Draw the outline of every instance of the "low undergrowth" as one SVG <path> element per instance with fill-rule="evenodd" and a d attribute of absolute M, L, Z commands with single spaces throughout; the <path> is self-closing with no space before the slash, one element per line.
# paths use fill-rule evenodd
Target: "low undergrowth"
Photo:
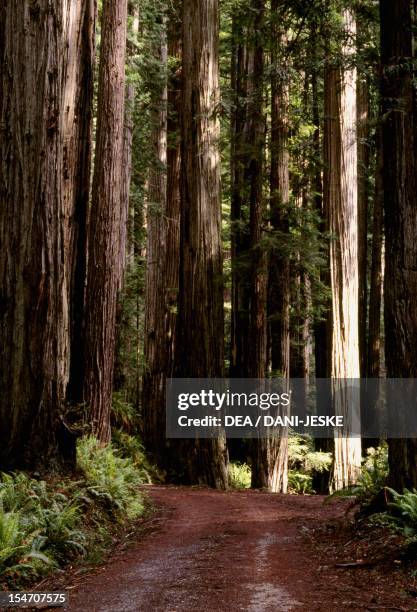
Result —
<path fill-rule="evenodd" d="M 34 583 L 49 573 L 64 567 L 78 559 L 96 556 L 99 549 L 108 543 L 110 534 L 125 524 L 138 518 L 144 513 L 145 501 L 137 487 L 151 480 L 152 469 L 146 463 L 141 447 L 137 447 L 137 454 L 133 457 L 126 456 L 126 452 L 112 445 L 102 448 L 93 437 L 86 437 L 79 440 L 77 451 L 78 461 L 78 478 L 46 481 L 34 479 L 24 473 L 0 474 L 0 588 L 17 589 Z"/>

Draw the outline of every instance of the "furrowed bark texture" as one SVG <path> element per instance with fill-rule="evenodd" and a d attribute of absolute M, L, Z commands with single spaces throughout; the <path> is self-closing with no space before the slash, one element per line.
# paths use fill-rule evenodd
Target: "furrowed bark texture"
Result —
<path fill-rule="evenodd" d="M 271 224 L 274 231 L 285 233 L 289 233 L 289 225 L 287 212 L 290 194 L 288 137 L 289 127 L 289 96 L 288 65 L 280 65 L 280 48 L 286 44 L 286 37 L 277 24 L 279 4 L 279 0 L 272 0 L 271 6 L 273 23 L 272 30 L 271 120 L 271 166 L 270 183 L 271 195 L 270 199 L 271 217 Z M 281 254 L 282 249 L 277 248 L 272 250 L 269 263 L 268 312 L 270 333 L 271 355 L 271 363 L 272 371 L 279 371 L 283 377 L 289 377 L 290 373 L 290 264 L 288 258 Z"/>
<path fill-rule="evenodd" d="M 383 220 L 384 198 L 384 194 L 382 126 L 378 126 L 377 131 L 376 171 L 373 210 L 372 243 L 372 256 L 370 286 L 369 309 L 368 343 L 367 348 L 367 378 L 377 378 L 380 376 L 381 354 L 381 323 L 382 289 L 383 280 L 382 275 Z"/>
<path fill-rule="evenodd" d="M 245 180 L 245 170 L 250 162 L 249 149 L 246 143 L 247 132 L 248 98 L 248 75 L 250 55 L 247 37 L 248 37 L 246 18 L 237 9 L 233 17 L 233 46 L 231 75 L 232 73 L 232 87 L 234 94 L 234 106 L 231 123 L 231 232 L 232 285 L 231 346 L 231 362 L 230 373 L 231 377 L 246 377 L 245 368 L 248 348 L 247 344 L 249 325 L 249 264 L 248 260 L 249 242 L 248 222 L 249 214 L 247 202 L 247 196 L 248 186 Z"/>
<path fill-rule="evenodd" d="M 72 468 L 75 458 L 75 441 L 63 421 L 64 404 L 68 374 L 69 335 L 68 324 L 68 280 L 64 269 L 65 245 L 63 171 L 64 167 L 63 146 L 64 121 L 63 96 L 65 85 L 65 55 L 64 6 L 62 0 L 33 2 L 23 1 L 2 3 L 1 77 L 0 122 L 1 130 L 0 205 L 0 348 L 1 356 L 0 379 L 0 469 L 30 468 L 49 469 L 66 465 Z"/>
<path fill-rule="evenodd" d="M 69 320 L 71 344 L 70 357 L 70 374 L 68 390 L 68 397 L 71 402 L 78 403 L 82 401 L 83 374 L 83 332 L 87 254 L 87 234 L 90 187 L 92 138 L 92 124 L 94 77 L 96 4 L 94 0 L 87 0 L 81 3 L 70 2 L 66 3 L 65 24 L 68 43 L 66 59 L 66 73 L 65 77 L 63 142 L 64 150 L 64 173 L 63 194 L 65 215 L 64 220 L 65 235 L 64 244 L 65 251 L 64 260 L 66 271 L 65 277 L 69 285 L 68 289 L 70 296 Z"/>
<path fill-rule="evenodd" d="M 167 86 L 166 78 L 167 56 L 166 31 L 155 54 L 163 68 L 165 79 L 161 74 L 159 86 L 155 88 L 152 102 L 153 106 L 153 150 L 154 158 L 153 167 L 150 173 L 147 200 L 147 260 L 145 322 L 145 353 L 146 369 L 143 382 L 143 401 L 144 431 L 148 449 L 157 457 L 163 454 L 165 435 L 165 382 L 167 373 L 166 318 L 165 296 L 167 289 L 166 273 L 168 260 L 166 251 L 167 233 Z"/>
<path fill-rule="evenodd" d="M 286 36 L 277 24 L 279 3 L 273 0 L 271 8 L 272 71 L 271 76 L 271 166 L 270 183 L 271 195 L 270 199 L 271 223 L 273 229 L 284 233 L 290 231 L 286 211 L 289 199 L 288 109 L 289 105 L 289 90 L 286 73 L 288 66 L 280 64 L 280 53 L 286 42 Z M 269 341 L 270 347 L 265 350 L 264 363 L 258 377 L 265 377 L 267 368 L 266 358 L 270 354 L 272 370 L 285 377 L 289 377 L 290 347 L 289 312 L 290 300 L 289 263 L 280 253 L 280 249 L 276 248 L 269 254 L 268 274 L 264 271 L 266 299 L 266 304 L 258 307 L 266 307 L 269 321 Z M 256 441 L 254 462 L 252 468 L 252 486 L 266 488 L 275 492 L 286 492 L 288 484 L 288 438 L 286 434 L 278 438 Z M 258 86 L 260 90 L 255 105 L 262 110 L 262 74 L 254 75 L 254 87 Z M 260 176 L 259 197 L 262 201 L 262 164 L 260 165 Z M 259 155 L 262 163 L 262 140 Z M 259 225 L 265 221 L 261 217 Z"/>
<path fill-rule="evenodd" d="M 369 86 L 366 80 L 358 79 L 357 88 L 357 129 L 358 151 L 358 252 L 359 292 L 358 296 L 359 320 L 359 341 L 361 376 L 365 378 L 366 372 L 367 317 L 367 301 L 368 291 L 367 266 L 368 250 L 367 245 L 368 223 L 368 201 L 369 195 L 368 176 L 370 161 L 369 130 Z"/>
<path fill-rule="evenodd" d="M 183 77 L 181 122 L 182 126 L 181 156 L 182 161 L 181 184 L 181 233 L 178 319 L 175 362 L 175 374 L 180 377 L 222 377 L 224 371 L 222 254 L 221 239 L 219 154 L 218 150 L 219 124 L 216 115 L 219 93 L 218 54 L 219 20 L 217 0 L 184 0 L 182 17 L 183 25 Z M 191 481 L 210 485 L 219 488 L 227 487 L 226 449 L 224 440 L 195 440 L 192 445 L 183 445 L 188 450 L 187 465 Z"/>
<path fill-rule="evenodd" d="M 410 2 L 405 0 L 390 1 L 380 0 L 381 31 L 382 85 L 383 136 L 385 233 L 386 241 L 384 296 L 385 308 L 386 360 L 387 376 L 393 378 L 417 377 L 417 312 L 416 308 L 417 292 L 417 205 L 416 160 L 417 148 L 416 123 L 413 59 L 412 15 Z M 390 484 L 398 490 L 417 486 L 417 440 L 389 440 Z"/>
<path fill-rule="evenodd" d="M 246 195 L 249 212 L 249 251 L 250 265 L 248 344 L 244 361 L 244 373 L 248 378 L 265 379 L 267 368 L 267 322 L 266 317 L 268 290 L 268 274 L 266 253 L 261 245 L 266 214 L 262 185 L 263 175 L 263 157 L 265 126 L 263 89 L 264 67 L 264 53 L 262 36 L 265 14 L 265 4 L 263 0 L 254 0 L 252 5 L 253 13 L 253 23 L 248 33 L 247 104 L 247 114 L 245 126 L 245 143 L 247 159 L 244 171 L 244 185 L 249 189 Z M 252 475 L 251 484 L 253 488 L 263 488 L 273 491 L 285 491 L 287 484 L 287 438 L 280 439 L 253 439 L 252 444 Z"/>
<path fill-rule="evenodd" d="M 328 66 L 326 70 L 325 95 L 326 162 L 327 168 L 325 199 L 325 206 L 328 212 L 330 233 L 334 236 L 330 246 L 330 261 L 332 296 L 333 335 L 332 340 L 332 375 L 336 414 L 343 414 L 348 424 L 353 402 L 360 400 L 356 393 L 348 390 L 343 380 L 360 378 L 358 300 L 359 283 L 358 272 L 357 146 L 356 121 L 356 69 L 346 66 L 342 72 L 333 66 Z M 344 438 L 337 436 L 335 440 L 335 453 L 333 487 L 338 490 L 355 482 L 361 465 L 361 442 L 359 438 Z M 355 35 L 356 27 L 352 14 L 348 11 L 343 11 L 344 28 L 351 36 Z M 343 49 L 345 60 L 349 60 L 352 50 L 350 45 Z"/>
<path fill-rule="evenodd" d="M 85 333 L 85 353 L 84 399 L 90 410 L 93 433 L 105 444 L 110 441 L 110 412 L 112 396 L 115 343 L 115 326 L 121 255 L 120 246 L 120 227 L 122 215 L 120 196 L 121 191 L 124 125 L 126 30 L 127 12 L 127 0 L 116 2 L 105 0 L 103 4 L 102 32 L 98 100 L 97 130 L 91 213 L 89 232 L 89 256 L 87 278 Z"/>

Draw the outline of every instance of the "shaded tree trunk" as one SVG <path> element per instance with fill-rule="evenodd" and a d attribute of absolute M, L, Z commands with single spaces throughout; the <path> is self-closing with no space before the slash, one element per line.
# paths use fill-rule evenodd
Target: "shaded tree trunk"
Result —
<path fill-rule="evenodd" d="M 247 17 L 242 15 L 237 9 L 233 17 L 231 83 L 234 96 L 234 105 L 232 113 L 231 130 L 231 250 L 232 272 L 232 298 L 230 376 L 234 378 L 246 376 L 245 369 L 248 347 L 247 343 L 249 326 L 249 245 L 247 192 L 248 187 L 245 181 L 245 170 L 249 163 L 249 151 L 246 142 L 247 131 L 249 50 L 248 45 L 248 28 Z"/>
<path fill-rule="evenodd" d="M 263 0 L 254 0 L 252 5 L 254 20 L 248 35 L 247 106 L 245 147 L 249 153 L 244 170 L 244 185 L 248 186 L 247 200 L 249 211 L 249 239 L 250 275 L 249 296 L 248 345 L 244 362 L 244 371 L 247 378 L 265 379 L 267 367 L 267 322 L 266 317 L 268 293 L 268 280 L 267 257 L 261 243 L 266 215 L 266 209 L 263 193 L 263 166 L 265 127 L 263 91 L 264 67 L 264 53 L 262 35 L 265 5 Z M 285 491 L 287 486 L 287 437 L 281 439 L 263 438 L 253 439 L 251 447 L 252 471 L 251 484 L 253 488 L 265 488 L 272 491 Z"/>
<path fill-rule="evenodd" d="M 289 97 L 288 68 L 281 59 L 286 41 L 286 36 L 281 30 L 277 23 L 280 18 L 279 11 L 279 0 L 272 0 L 271 8 L 272 16 L 272 30 L 271 37 L 272 43 L 271 102 L 271 157 L 270 194 L 271 226 L 277 233 L 289 234 L 288 210 L 290 190 L 288 140 L 289 122 Z M 290 262 L 282 253 L 282 248 L 277 247 L 271 251 L 269 265 L 269 279 L 268 314 L 270 331 L 271 359 L 272 372 L 280 372 L 282 376 L 289 377 L 290 373 Z"/>
<path fill-rule="evenodd" d="M 124 121 L 127 0 L 121 0 L 116 3 L 104 0 L 103 4 L 101 49 L 99 79 L 97 130 L 91 213 L 89 232 L 89 254 L 87 278 L 84 360 L 85 364 L 84 399 L 90 410 L 93 432 L 103 444 L 109 442 L 111 435 L 110 427 L 115 345 L 115 330 L 117 297 L 122 256 L 120 246 L 122 207 L 120 199 L 122 176 Z"/>
<path fill-rule="evenodd" d="M 383 227 L 384 190 L 383 179 L 383 159 L 382 126 L 378 126 L 377 133 L 376 171 L 373 210 L 372 241 L 372 253 L 369 306 L 369 320 L 367 354 L 367 378 L 378 378 L 380 374 L 381 350 L 381 317 L 382 295 L 382 261 Z"/>
<path fill-rule="evenodd" d="M 147 447 L 161 463 L 164 453 L 165 441 L 165 382 L 167 373 L 166 318 L 166 310 L 165 297 L 167 289 L 166 267 L 168 262 L 166 250 L 167 230 L 167 90 L 167 45 L 165 24 L 161 25 L 161 40 L 155 54 L 160 70 L 153 88 L 152 96 L 153 114 L 153 159 L 149 179 L 149 185 L 147 197 L 147 262 L 145 316 L 145 368 L 142 399 L 145 438 L 147 442 Z"/>
<path fill-rule="evenodd" d="M 322 128 L 320 114 L 321 102 L 319 94 L 319 72 L 316 66 L 319 60 L 318 45 L 318 24 L 313 24 L 311 35 L 311 47 L 314 60 L 314 65 L 312 71 L 312 116 L 314 128 L 313 142 L 314 152 L 314 160 L 312 176 L 312 186 L 314 194 L 314 205 L 320 220 L 320 228 L 323 233 L 328 231 L 328 218 L 323 205 L 323 177 L 326 182 L 326 190 L 329 175 L 325 166 L 323 174 L 322 160 L 328 157 L 327 151 L 329 132 L 326 132 L 327 139 L 322 144 Z M 323 320 L 317 321 L 314 326 L 314 345 L 315 375 L 319 378 L 330 378 L 331 332 L 331 304 L 328 304 L 328 310 Z M 330 286 L 329 261 L 329 253 L 327 253 L 327 266 L 320 271 L 320 279 L 326 286 Z M 318 444 L 322 445 L 321 440 L 317 440 Z"/>
<path fill-rule="evenodd" d="M 0 466 L 2 470 L 22 468 L 48 470 L 63 467 L 75 467 L 75 440 L 65 423 L 64 404 L 69 372 L 68 289 L 69 283 L 64 264 L 66 231 L 64 195 L 64 98 L 66 64 L 63 60 L 67 43 L 62 2 L 41 0 L 35 4 L 23 1 L 3 3 L 0 12 L 2 18 L 0 111 L 1 142 L 0 191 L 0 360 Z"/>
<path fill-rule="evenodd" d="M 83 333 L 87 255 L 87 242 L 91 168 L 94 76 L 96 4 L 95 0 L 88 0 L 82 3 L 67 3 L 66 26 L 68 41 L 64 98 L 64 185 L 63 194 L 65 210 L 65 253 L 64 257 L 71 296 L 69 318 L 71 334 L 70 371 L 68 390 L 68 399 L 73 403 L 81 403 L 83 395 Z"/>
<path fill-rule="evenodd" d="M 367 316 L 367 300 L 368 292 L 367 287 L 368 277 L 367 272 L 368 248 L 367 244 L 368 224 L 368 213 L 369 183 L 368 176 L 370 160 L 369 129 L 369 86 L 366 80 L 359 78 L 357 85 L 357 130 L 358 152 L 358 261 L 359 283 L 359 299 L 358 303 L 359 313 L 359 342 L 361 377 L 366 377 Z"/>
<path fill-rule="evenodd" d="M 220 200 L 220 162 L 218 149 L 219 125 L 216 113 L 219 95 L 218 52 L 219 25 L 218 0 L 184 0 L 182 16 L 183 30 L 183 67 L 181 121 L 181 227 L 180 250 L 179 299 L 175 356 L 175 373 L 177 377 L 210 378 L 223 376 L 224 365 L 223 293 Z M 186 465 L 191 483 L 200 483 L 219 488 L 227 487 L 226 447 L 224 439 L 196 440 L 189 444 L 184 444 Z"/>
<path fill-rule="evenodd" d="M 386 242 L 384 296 L 385 308 L 385 345 L 387 376 L 395 378 L 417 377 L 417 313 L 416 309 L 417 289 L 416 263 L 417 259 L 417 213 L 416 156 L 417 150 L 413 55 L 412 12 L 410 0 L 398 0 L 394 2 L 380 0 L 382 77 L 383 151 L 385 228 Z M 417 440 L 389 440 L 390 485 L 400 490 L 417 486 Z"/>

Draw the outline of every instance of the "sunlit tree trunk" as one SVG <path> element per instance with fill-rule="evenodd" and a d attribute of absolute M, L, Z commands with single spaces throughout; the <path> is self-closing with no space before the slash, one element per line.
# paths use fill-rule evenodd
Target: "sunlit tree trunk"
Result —
<path fill-rule="evenodd" d="M 184 0 L 182 13 L 183 33 L 183 68 L 181 118 L 182 139 L 181 144 L 181 230 L 178 319 L 175 353 L 175 373 L 177 377 L 211 378 L 223 376 L 224 368 L 223 292 L 220 199 L 220 161 L 218 148 L 219 124 L 216 114 L 219 97 L 218 46 L 219 36 L 218 0 Z M 227 488 L 226 445 L 223 439 L 209 440 L 195 440 L 192 444 L 185 444 L 187 468 L 191 482 L 206 484 L 218 488 Z"/>
<path fill-rule="evenodd" d="M 65 423 L 64 405 L 69 372 L 69 341 L 68 316 L 69 310 L 68 279 L 64 265 L 66 229 L 64 195 L 64 99 L 67 39 L 63 25 L 65 16 L 63 2 L 59 0 L 33 2 L 21 1 L 1 4 L 0 109 L 1 143 L 0 196 L 0 469 L 27 468 L 41 470 L 75 466 L 75 441 Z"/>
<path fill-rule="evenodd" d="M 333 328 L 331 370 L 336 414 L 344 414 L 346 422 L 352 407 L 352 401 L 359 400 L 355 391 L 348 391 L 344 379 L 355 379 L 360 378 L 358 300 L 359 283 L 358 270 L 358 219 L 356 105 L 356 69 L 347 66 L 343 71 L 333 66 L 327 66 L 325 79 L 326 153 L 325 163 L 327 167 L 326 188 L 324 195 L 330 231 L 334 237 L 330 246 L 330 258 Z M 361 439 L 335 436 L 333 487 L 339 489 L 356 482 L 361 464 Z M 344 29 L 350 36 L 354 36 L 356 27 L 352 14 L 348 11 L 343 12 Z M 353 51 L 350 42 L 342 51 L 346 59 Z"/>
<path fill-rule="evenodd" d="M 416 158 L 417 150 L 413 53 L 412 12 L 410 0 L 380 0 L 382 77 L 383 151 L 385 229 L 386 242 L 384 296 L 385 306 L 385 345 L 387 376 L 393 378 L 415 378 L 417 374 L 417 277 L 416 273 L 417 251 L 417 207 Z M 390 485 L 400 490 L 417 486 L 417 441 L 413 439 L 407 440 L 389 440 Z"/>
<path fill-rule="evenodd" d="M 89 231 L 89 253 L 87 279 L 85 332 L 85 353 L 84 399 L 90 410 L 93 433 L 105 444 L 110 440 L 110 413 L 112 397 L 115 343 L 115 329 L 117 297 L 121 265 L 120 228 L 122 214 L 121 193 L 124 128 L 125 75 L 127 0 L 116 2 L 104 0 L 103 5 L 98 101 L 97 131 L 90 226 Z"/>

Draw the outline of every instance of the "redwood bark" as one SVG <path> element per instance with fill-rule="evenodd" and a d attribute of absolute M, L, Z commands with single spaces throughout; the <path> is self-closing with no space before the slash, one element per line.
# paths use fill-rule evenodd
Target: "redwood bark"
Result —
<path fill-rule="evenodd" d="M 375 186 L 373 206 L 372 247 L 372 253 L 369 306 L 369 318 L 367 352 L 367 378 L 377 378 L 380 376 L 381 354 L 381 318 L 382 296 L 382 263 L 383 229 L 384 192 L 383 177 L 383 156 L 382 127 L 380 124 L 377 129 L 377 145 Z"/>
<path fill-rule="evenodd" d="M 122 174 L 124 120 L 127 0 L 116 2 L 104 0 L 103 5 L 101 49 L 99 79 L 97 130 L 90 227 L 89 232 L 89 254 L 87 280 L 85 332 L 85 353 L 84 400 L 89 407 L 93 432 L 101 442 L 108 443 L 111 437 L 110 424 L 114 363 L 116 310 L 121 258 L 120 241 L 122 210 L 120 198 Z"/>
<path fill-rule="evenodd" d="M 65 276 L 69 285 L 68 290 L 71 296 L 69 313 L 69 320 L 71 339 L 70 362 L 70 375 L 68 389 L 68 399 L 73 403 L 82 402 L 83 372 L 83 333 L 87 255 L 87 236 L 91 170 L 94 75 L 96 5 L 95 0 L 88 0 L 82 3 L 67 3 L 65 21 L 68 43 L 67 49 L 64 100 L 64 124 L 63 128 L 64 150 L 64 176 L 63 193 L 65 212 L 65 246 L 64 263 L 67 269 Z"/>
<path fill-rule="evenodd" d="M 180 250 L 179 297 L 175 361 L 175 373 L 177 377 L 190 377 L 199 378 L 222 377 L 224 372 L 224 334 L 220 195 L 219 122 L 216 114 L 219 97 L 218 51 L 219 29 L 218 0 L 184 0 L 182 13 L 183 67 L 181 121 L 181 227 Z M 192 445 L 184 444 L 187 451 L 186 464 L 191 482 L 203 483 L 219 488 L 227 488 L 226 448 L 224 439 L 216 440 L 195 440 Z"/>
<path fill-rule="evenodd" d="M 69 370 L 68 284 L 64 266 L 65 249 L 64 160 L 63 156 L 65 65 L 66 34 L 63 28 L 63 2 L 41 0 L 36 3 L 23 1 L 2 3 L 2 18 L 0 111 L 1 143 L 0 190 L 0 353 L 0 468 L 4 470 L 22 468 L 52 469 L 64 466 L 73 468 L 75 459 L 75 441 L 65 423 L 64 403 Z"/>
<path fill-rule="evenodd" d="M 152 98 L 153 112 L 153 159 L 150 173 L 147 200 L 147 262 L 145 316 L 145 355 L 146 369 L 143 382 L 143 405 L 144 431 L 148 449 L 161 460 L 164 454 L 165 426 L 165 382 L 168 364 L 166 350 L 166 318 L 165 295 L 167 290 L 166 267 L 168 262 L 166 250 L 167 228 L 166 218 L 167 206 L 167 84 L 166 76 L 167 58 L 166 29 L 164 25 L 160 43 L 155 50 L 155 56 L 163 73 L 158 75 L 158 81 L 154 86 Z"/>
<path fill-rule="evenodd" d="M 385 308 L 385 347 L 387 376 L 397 378 L 417 377 L 417 277 L 416 272 L 417 250 L 417 210 L 416 157 L 417 149 L 413 54 L 412 11 L 410 0 L 398 0 L 394 2 L 380 0 L 382 77 L 383 152 L 385 228 L 386 240 L 384 296 Z M 417 486 L 417 440 L 389 440 L 389 460 L 391 485 L 400 490 Z"/>
<path fill-rule="evenodd" d="M 248 350 L 249 310 L 248 254 L 249 246 L 247 192 L 248 188 L 245 179 L 245 170 L 249 164 L 248 147 L 246 143 L 248 104 L 248 66 L 249 58 L 247 17 L 236 9 L 233 19 L 232 46 L 232 88 L 234 96 L 234 104 L 231 123 L 231 248 L 232 270 L 232 295 L 230 377 L 244 377 Z"/>
<path fill-rule="evenodd" d="M 345 379 L 355 379 L 360 378 L 359 345 L 358 294 L 359 290 L 358 261 L 357 156 L 356 109 L 356 69 L 349 67 L 342 70 L 333 66 L 327 66 L 325 84 L 326 121 L 325 125 L 326 155 L 325 205 L 328 215 L 330 232 L 334 237 L 330 246 L 330 260 L 333 328 L 332 345 L 332 374 L 336 414 L 343 414 L 347 422 L 352 409 L 352 401 L 359 401 L 359 397 L 353 397 L 345 388 Z M 336 436 L 335 441 L 335 453 L 333 485 L 337 490 L 356 482 L 361 463 L 361 442 L 359 438 Z M 355 36 L 355 21 L 350 11 L 343 11 L 344 28 L 350 37 Z M 353 50 L 350 42 L 342 51 L 347 60 Z"/>
<path fill-rule="evenodd" d="M 271 148 L 270 203 L 272 228 L 278 233 L 289 234 L 288 210 L 290 191 L 288 138 L 289 126 L 289 97 L 288 68 L 280 57 L 280 50 L 285 45 L 286 37 L 277 24 L 278 19 L 279 0 L 272 0 L 271 6 L 272 16 L 272 54 L 271 91 Z M 271 357 L 272 372 L 279 372 L 283 377 L 290 377 L 290 262 L 280 248 L 275 248 L 271 251 L 269 265 L 269 281 L 268 314 L 270 331 Z"/>
<path fill-rule="evenodd" d="M 368 215 L 369 183 L 368 176 L 370 161 L 369 132 L 369 86 L 366 80 L 358 79 L 357 88 L 357 130 L 358 152 L 358 248 L 359 298 L 358 302 L 359 316 L 359 344 L 361 377 L 366 377 L 367 318 L 368 278 L 367 272 L 368 254 L 367 236 L 368 232 Z"/>

